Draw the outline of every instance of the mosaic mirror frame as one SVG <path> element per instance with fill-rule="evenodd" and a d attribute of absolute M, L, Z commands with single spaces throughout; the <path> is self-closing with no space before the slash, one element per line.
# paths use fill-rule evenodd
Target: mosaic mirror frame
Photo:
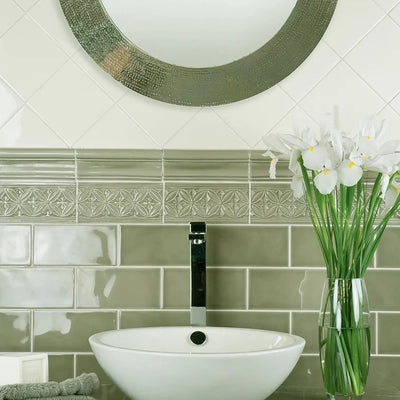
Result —
<path fill-rule="evenodd" d="M 190 68 L 166 63 L 145 53 L 124 36 L 109 16 L 100 0 L 59 0 L 67 20 L 74 34 L 82 46 L 95 62 L 118 81 L 138 93 L 163 102 L 189 106 L 210 106 L 230 103 L 242 100 L 260 93 L 272 87 L 293 72 L 312 52 L 323 36 L 331 20 L 337 4 L 337 0 L 298 0 L 288 19 L 276 35 L 263 46 L 251 54 L 233 62 L 218 67 Z"/>

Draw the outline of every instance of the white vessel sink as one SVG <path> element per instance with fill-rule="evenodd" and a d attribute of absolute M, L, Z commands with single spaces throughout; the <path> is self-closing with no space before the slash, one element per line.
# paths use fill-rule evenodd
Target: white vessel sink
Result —
<path fill-rule="evenodd" d="M 137 400 L 264 400 L 277 389 L 288 376 L 298 361 L 305 344 L 305 340 L 297 336 L 278 332 L 248 329 L 208 327 L 156 327 L 118 330 L 99 333 L 89 337 L 90 344 L 99 363 L 116 384 L 132 399 Z M 191 341 L 191 335 L 197 331 L 203 332 L 206 338 L 203 344 L 197 345 Z"/>

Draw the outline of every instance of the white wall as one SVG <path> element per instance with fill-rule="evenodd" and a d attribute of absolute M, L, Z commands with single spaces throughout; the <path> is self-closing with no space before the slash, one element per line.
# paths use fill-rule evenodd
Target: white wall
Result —
<path fill-rule="evenodd" d="M 391 126 L 391 136 L 400 136 L 400 0 L 339 0 L 339 5 L 330 27 L 323 40 L 307 61 L 289 77 L 273 88 L 255 97 L 229 105 L 207 108 L 191 108 L 165 104 L 147 98 L 126 89 L 103 72 L 82 50 L 70 31 L 57 0 L 0 0 L 0 147 L 117 148 L 233 149 L 262 148 L 261 137 L 268 132 L 291 132 L 295 120 L 313 125 L 335 106 L 339 109 L 341 128 L 355 132 L 361 117 L 375 112 L 389 120 Z"/>

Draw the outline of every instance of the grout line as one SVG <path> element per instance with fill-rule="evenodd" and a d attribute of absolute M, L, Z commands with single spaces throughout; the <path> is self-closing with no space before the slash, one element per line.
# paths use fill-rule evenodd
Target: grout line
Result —
<path fill-rule="evenodd" d="M 249 310 L 250 298 L 250 269 L 248 268 L 246 268 L 246 310 Z"/>
<path fill-rule="evenodd" d="M 291 310 L 289 313 L 289 333 L 292 334 L 293 332 L 293 313 Z"/>
<path fill-rule="evenodd" d="M 116 252 L 117 250 L 116 259 L 116 264 L 119 268 L 121 266 L 122 250 L 122 229 L 121 224 L 117 224 L 116 235 L 117 235 Z"/>
<path fill-rule="evenodd" d="M 376 316 L 375 321 L 376 319 L 375 334 L 375 348 L 376 346 L 375 353 L 378 354 L 379 354 L 378 336 L 379 334 L 379 316 L 377 311 L 375 314 Z"/>
<path fill-rule="evenodd" d="M 77 353 L 74 353 L 73 356 L 73 375 L 75 379 L 77 375 Z"/>
<path fill-rule="evenodd" d="M 292 268 L 292 227 L 290 224 L 288 227 L 288 267 L 291 268 Z"/>
<path fill-rule="evenodd" d="M 35 231 L 33 223 L 31 226 L 30 224 L 30 266 L 33 267 L 34 265 L 34 249 L 35 235 Z"/>
<path fill-rule="evenodd" d="M 78 274 L 77 267 L 73 267 L 74 278 L 73 295 L 73 306 L 74 310 L 77 310 L 78 306 L 78 292 L 77 287 L 78 289 Z"/>
<path fill-rule="evenodd" d="M 77 225 L 79 222 L 79 190 L 78 171 L 77 153 L 77 149 L 73 151 L 74 157 L 74 169 L 75 189 L 75 221 Z"/>
<path fill-rule="evenodd" d="M 117 322 L 116 320 L 117 324 L 116 329 L 118 330 L 122 329 L 120 328 L 121 320 L 121 310 L 117 310 Z"/>
<path fill-rule="evenodd" d="M 165 216 L 166 212 L 165 208 L 166 192 L 165 172 L 165 154 L 164 150 L 162 150 L 161 166 L 161 170 L 162 190 L 162 223 L 164 226 L 165 222 Z"/>
<path fill-rule="evenodd" d="M 30 312 L 30 323 L 31 327 L 30 332 L 30 342 L 31 340 L 30 347 L 30 351 L 33 352 L 34 350 L 34 312 L 32 309 Z"/>
<path fill-rule="evenodd" d="M 164 268 L 161 268 L 160 271 L 160 308 L 161 310 L 164 309 Z"/>

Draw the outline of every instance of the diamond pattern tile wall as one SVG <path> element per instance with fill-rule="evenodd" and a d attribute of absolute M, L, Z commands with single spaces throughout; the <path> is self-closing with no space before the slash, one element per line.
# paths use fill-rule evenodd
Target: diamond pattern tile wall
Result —
<path fill-rule="evenodd" d="M 129 91 L 106 74 L 86 55 L 72 34 L 63 16 L 57 0 L 0 0 L 0 131 L 4 136 L 0 146 L 31 147 L 44 147 L 43 142 L 48 140 L 49 146 L 59 147 L 168 148 L 187 148 L 196 149 L 263 148 L 261 138 L 265 133 L 291 130 L 295 120 L 299 119 L 311 124 L 321 120 L 323 114 L 335 107 L 340 110 L 344 129 L 356 129 L 359 119 L 369 113 L 379 113 L 397 127 L 400 110 L 400 80 L 398 72 L 400 68 L 400 0 L 339 0 L 337 10 L 324 39 L 302 66 L 276 87 L 254 98 L 230 105 L 215 107 L 212 111 L 161 103 Z M 114 123 L 117 134 L 109 134 Z M 28 108 L 23 108 L 25 102 L 30 104 Z"/>

